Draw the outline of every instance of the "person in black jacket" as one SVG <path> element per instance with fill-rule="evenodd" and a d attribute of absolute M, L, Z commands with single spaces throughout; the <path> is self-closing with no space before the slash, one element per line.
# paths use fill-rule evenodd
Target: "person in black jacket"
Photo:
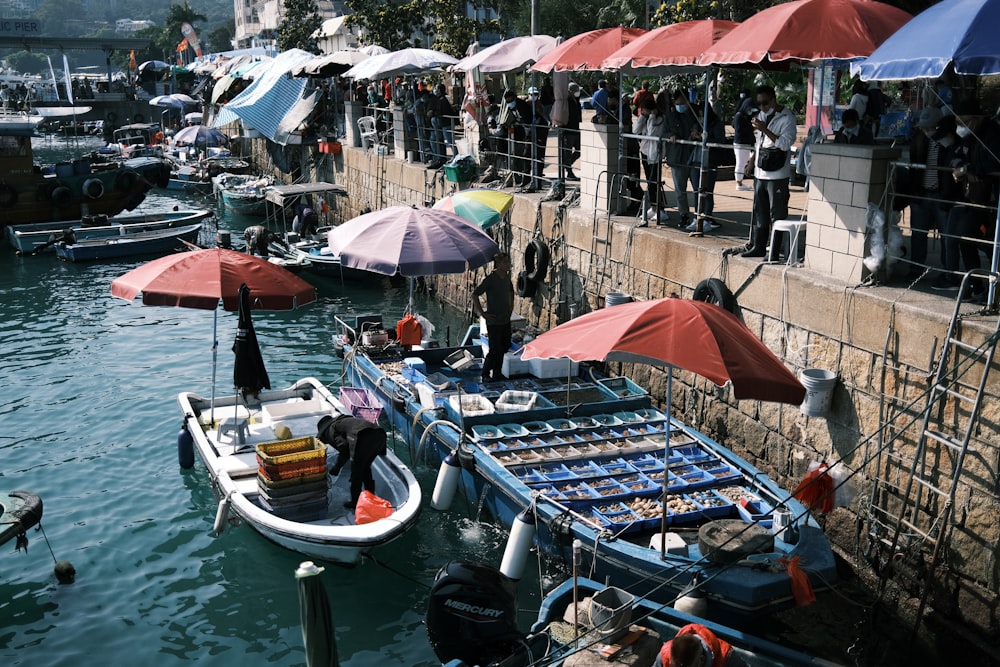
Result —
<path fill-rule="evenodd" d="M 378 456 L 385 456 L 387 452 L 387 436 L 385 430 L 370 422 L 347 415 L 340 415 L 336 417 L 325 416 L 320 419 L 317 425 L 318 437 L 320 441 L 333 447 L 338 451 L 337 460 L 330 472 L 334 476 L 338 475 L 347 462 L 351 461 L 350 501 L 343 506 L 349 509 L 355 508 L 362 489 L 375 493 L 375 486 L 371 467 Z"/>
<path fill-rule="evenodd" d="M 739 92 L 740 101 L 732 121 L 734 132 L 733 142 L 734 146 L 735 164 L 734 173 L 736 181 L 736 189 L 742 191 L 752 191 L 752 186 L 744 184 L 744 175 L 755 144 L 755 137 L 751 119 L 757 111 L 754 106 L 754 100 L 749 90 L 743 90 Z"/>

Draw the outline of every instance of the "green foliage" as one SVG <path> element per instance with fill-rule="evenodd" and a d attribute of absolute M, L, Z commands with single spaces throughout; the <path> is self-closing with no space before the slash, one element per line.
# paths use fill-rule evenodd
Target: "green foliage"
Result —
<path fill-rule="evenodd" d="M 232 41 L 235 35 L 235 19 L 231 19 L 220 24 L 210 32 L 203 39 L 203 51 L 207 53 L 226 51 L 232 48 Z"/>
<path fill-rule="evenodd" d="M 22 50 L 6 57 L 9 66 L 18 72 L 31 74 L 44 73 L 48 74 L 48 61 L 44 55 L 34 53 Z"/>
<path fill-rule="evenodd" d="M 424 16 L 413 0 L 347 0 L 346 4 L 353 13 L 348 16 L 348 24 L 362 28 L 361 41 L 367 44 L 377 44 L 391 50 L 398 50 L 412 45 L 409 40 L 414 27 L 423 21 Z"/>
<path fill-rule="evenodd" d="M 277 47 L 282 51 L 296 48 L 316 54 L 320 54 L 314 34 L 323 25 L 316 0 L 284 0 L 285 11 L 282 22 L 279 27 L 276 41 Z"/>
<path fill-rule="evenodd" d="M 673 4 L 664 3 L 659 6 L 651 20 L 651 27 L 657 27 L 685 21 L 714 18 L 741 22 L 760 11 L 778 3 L 767 0 L 711 0 L 707 2 L 700 0 L 679 0 Z"/>
<path fill-rule="evenodd" d="M 361 40 L 368 44 L 377 44 L 392 50 L 415 46 L 435 49 L 459 57 L 463 56 L 470 42 L 475 41 L 481 34 L 501 31 L 500 20 L 477 20 L 466 16 L 465 8 L 467 3 L 462 0 L 347 0 L 347 4 L 354 14 L 348 15 L 348 24 L 362 28 Z M 415 33 L 422 33 L 428 36 L 430 43 L 422 43 L 420 39 L 411 37 Z M 488 0 L 473 0 L 472 4 L 479 7 L 490 6 Z"/>
<path fill-rule="evenodd" d="M 432 30 L 425 29 L 434 36 L 431 48 L 459 57 L 464 55 L 469 44 L 477 39 L 480 34 L 500 31 L 500 23 L 496 20 L 479 21 L 465 16 L 465 0 L 425 0 L 424 6 L 429 17 L 436 17 L 437 21 Z"/>

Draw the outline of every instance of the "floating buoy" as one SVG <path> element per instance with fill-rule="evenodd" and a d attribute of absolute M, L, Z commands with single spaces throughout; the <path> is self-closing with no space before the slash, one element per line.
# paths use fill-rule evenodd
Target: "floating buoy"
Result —
<path fill-rule="evenodd" d="M 700 579 L 699 574 L 695 574 L 688 586 L 680 593 L 673 603 L 673 607 L 677 610 L 690 615 L 705 618 L 708 608 L 708 598 L 700 587 Z"/>
<path fill-rule="evenodd" d="M 510 579 L 517 581 L 522 577 L 527 558 L 534 540 L 536 529 L 536 523 L 533 508 L 529 507 L 517 515 L 512 525 L 503 556 L 500 568 L 500 572 Z"/>
<path fill-rule="evenodd" d="M 224 530 L 226 522 L 227 522 L 231 505 L 231 496 L 227 495 L 219 502 L 213 528 L 216 535 L 221 534 Z"/>
<path fill-rule="evenodd" d="M 178 457 L 179 465 L 184 469 L 191 469 L 194 465 L 194 455 L 193 438 L 186 426 L 186 424 L 182 424 L 182 427 L 177 437 Z"/>
<path fill-rule="evenodd" d="M 55 575 L 60 583 L 65 584 L 73 583 L 75 580 L 76 571 L 73 565 L 68 561 L 64 560 L 60 560 L 56 562 L 54 570 Z"/>
<path fill-rule="evenodd" d="M 461 467 L 456 452 L 452 451 L 443 460 L 439 470 L 432 496 L 431 507 L 436 510 L 446 510 L 450 506 L 457 488 L 461 473 Z"/>

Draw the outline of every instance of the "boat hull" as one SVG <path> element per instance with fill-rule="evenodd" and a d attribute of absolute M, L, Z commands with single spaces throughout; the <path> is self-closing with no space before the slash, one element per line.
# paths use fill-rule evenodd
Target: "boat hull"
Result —
<path fill-rule="evenodd" d="M 108 224 L 93 225 L 93 216 L 86 220 L 80 220 L 11 225 L 6 228 L 7 241 L 20 254 L 39 254 L 45 252 L 55 252 L 54 242 L 63 235 L 66 229 L 72 229 L 77 240 L 117 237 L 133 234 L 137 232 L 160 230 L 199 222 L 211 215 L 210 211 L 202 209 L 133 216 L 124 216 L 106 219 Z"/>
<path fill-rule="evenodd" d="M 321 517 L 308 521 L 289 520 L 271 513 L 262 505 L 254 445 L 276 440 L 270 430 L 279 421 L 289 427 L 295 435 L 315 435 L 318 418 L 325 414 L 347 414 L 346 408 L 315 378 L 303 378 L 287 390 L 261 391 L 259 412 L 250 419 L 244 445 L 238 445 L 238 437 L 218 434 L 218 422 L 230 411 L 238 410 L 235 396 L 216 398 L 214 412 L 209 400 L 191 393 L 181 393 L 178 398 L 187 431 L 191 434 L 196 452 L 207 470 L 217 497 L 230 499 L 232 512 L 241 520 L 267 539 L 287 549 L 319 560 L 348 565 L 358 564 L 366 552 L 398 538 L 416 523 L 420 513 L 421 492 L 413 473 L 391 451 L 376 460 L 373 470 L 377 494 L 390 502 L 395 510 L 390 517 L 363 525 L 356 525 L 350 512 L 342 507 L 349 495 L 347 474 L 343 473 L 333 480 L 328 492 L 326 510 Z M 334 449 L 327 448 L 328 457 L 334 455 Z"/>
<path fill-rule="evenodd" d="M 31 528 L 40 523 L 43 512 L 43 504 L 41 499 L 38 495 L 25 491 L 13 491 L 0 494 L 0 545 L 23 534 Z"/>
<path fill-rule="evenodd" d="M 69 244 L 60 241 L 55 247 L 57 256 L 62 259 L 73 262 L 92 261 L 157 254 L 167 254 L 186 244 L 193 244 L 197 241 L 202 225 L 197 223 L 178 228 L 171 228 L 154 231 L 146 231 L 112 237 L 88 239 Z"/>
<path fill-rule="evenodd" d="M 423 406 L 399 378 L 388 377 L 364 353 L 353 353 L 348 344 L 348 376 L 353 385 L 374 391 L 394 425 L 412 443 L 422 442 L 421 453 L 434 465 L 456 450 L 462 460 L 461 486 L 472 504 L 479 503 L 500 523 L 509 529 L 517 514 L 531 508 L 538 519 L 536 541 L 543 550 L 561 557 L 567 563 L 573 563 L 572 545 L 575 539 L 581 541 L 584 570 L 641 594 L 648 594 L 661 603 L 671 602 L 697 573 L 707 582 L 703 587 L 710 600 L 712 617 L 722 621 L 743 620 L 789 607 L 794 603 L 789 576 L 777 561 L 781 557 L 801 556 L 801 563 L 816 591 L 827 587 L 836 580 L 836 562 L 827 538 L 801 505 L 762 472 L 713 441 L 676 420 L 672 420 L 672 441 L 678 433 L 741 472 L 741 483 L 773 503 L 784 502 L 800 520 L 798 543 L 789 546 L 776 540 L 773 554 L 735 568 L 704 562 L 696 544 L 689 544 L 687 554 L 661 557 L 659 549 L 650 548 L 649 541 L 657 530 L 648 530 L 632 540 L 622 539 L 595 519 L 590 506 L 576 513 L 572 505 L 553 501 L 517 477 L 486 450 L 461 438 L 462 428 L 432 409 L 419 413 Z M 530 419 L 550 419 L 567 416 L 565 407 L 503 415 L 504 420 L 521 423 Z M 648 397 L 623 399 L 599 410 L 605 412 L 634 410 L 650 406 Z M 494 423 L 495 415 L 465 417 L 464 428 Z M 424 358 L 445 356 L 455 349 L 419 351 Z M 587 405 L 572 414 L 588 415 Z M 480 350 L 470 348 L 474 357 Z"/>

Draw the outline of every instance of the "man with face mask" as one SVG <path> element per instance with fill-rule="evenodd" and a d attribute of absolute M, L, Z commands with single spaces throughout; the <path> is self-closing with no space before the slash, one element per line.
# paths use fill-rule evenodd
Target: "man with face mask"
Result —
<path fill-rule="evenodd" d="M 949 216 L 948 229 L 951 239 L 945 235 L 945 265 L 949 270 L 958 271 L 958 259 L 960 256 L 965 271 L 980 268 L 979 250 L 988 248 L 983 238 L 983 229 L 992 239 L 996 216 L 991 209 L 997 206 L 997 179 L 995 175 L 1000 169 L 1000 128 L 995 119 L 987 118 L 975 99 L 957 101 L 954 108 L 956 117 L 954 168 L 953 177 L 959 187 L 962 201 L 974 206 L 956 205 Z M 942 282 L 946 290 L 957 286 L 958 277 L 945 275 Z M 979 281 L 972 281 L 971 286 L 974 294 L 984 292 L 986 286 Z"/>
<path fill-rule="evenodd" d="M 513 177 L 514 185 L 523 185 L 528 181 L 527 166 L 525 159 L 527 146 L 527 134 L 525 128 L 526 120 L 530 114 L 530 107 L 511 90 L 505 91 L 498 119 L 498 128 L 500 132 L 500 150 L 506 150 L 508 157 L 508 168 Z"/>
<path fill-rule="evenodd" d="M 665 113 L 666 136 L 670 143 L 666 146 L 664 158 L 670 169 L 676 197 L 676 206 L 680 217 L 679 225 L 683 228 L 691 223 L 688 195 L 688 184 L 691 172 L 690 160 L 694 147 L 692 143 L 676 143 L 680 141 L 693 141 L 693 133 L 697 126 L 695 113 L 691 109 L 690 104 L 684 91 L 679 89 L 669 93 L 660 93 L 662 110 L 664 106 L 663 101 L 671 102 Z"/>
<path fill-rule="evenodd" d="M 930 230 L 944 230 L 952 200 L 957 188 L 949 172 L 945 170 L 949 165 L 952 149 L 944 147 L 932 138 L 943 113 L 937 107 L 924 107 L 916 123 L 917 129 L 910 146 L 910 162 L 925 165 L 926 169 L 912 168 L 911 187 L 916 196 L 910 202 L 910 225 L 911 229 L 909 259 L 912 263 L 908 277 L 910 281 L 919 278 L 925 270 L 927 258 L 927 237 Z"/>
<path fill-rule="evenodd" d="M 774 88 L 763 84 L 756 89 L 756 105 L 759 111 L 752 121 L 756 137 L 755 150 L 756 154 L 753 217 L 750 241 L 740 256 L 760 258 L 765 256 L 773 221 L 786 219 L 788 211 L 790 168 L 790 149 L 796 138 L 796 118 L 791 110 L 777 103 Z M 778 156 L 778 164 L 771 164 L 766 159 L 766 152 Z"/>
<path fill-rule="evenodd" d="M 667 220 L 667 216 L 664 210 L 660 183 L 661 179 L 661 140 L 665 135 L 666 129 L 666 119 L 659 114 L 654 99 L 646 99 L 635 122 L 632 133 L 645 137 L 639 140 L 639 149 L 647 187 L 648 217 L 658 224 Z"/>
<path fill-rule="evenodd" d="M 835 134 L 834 143 L 854 145 L 874 145 L 874 138 L 870 128 L 861 124 L 859 115 L 857 111 L 851 108 L 844 110 L 842 117 L 842 126 Z"/>
<path fill-rule="evenodd" d="M 580 124 L 582 120 L 582 108 L 579 101 L 581 90 L 579 85 L 571 82 L 568 87 L 570 95 L 567 104 L 568 109 L 566 122 L 562 129 L 562 150 L 561 157 L 566 180 L 578 180 L 571 166 L 580 157 Z"/>
<path fill-rule="evenodd" d="M 530 111 L 527 121 L 530 126 L 531 136 L 531 146 L 529 147 L 532 166 L 532 179 L 529 184 L 532 189 L 539 189 L 541 185 L 541 180 L 545 159 L 545 153 L 548 135 L 549 119 L 540 98 L 540 90 L 533 86 L 528 89 L 528 103 Z"/>

